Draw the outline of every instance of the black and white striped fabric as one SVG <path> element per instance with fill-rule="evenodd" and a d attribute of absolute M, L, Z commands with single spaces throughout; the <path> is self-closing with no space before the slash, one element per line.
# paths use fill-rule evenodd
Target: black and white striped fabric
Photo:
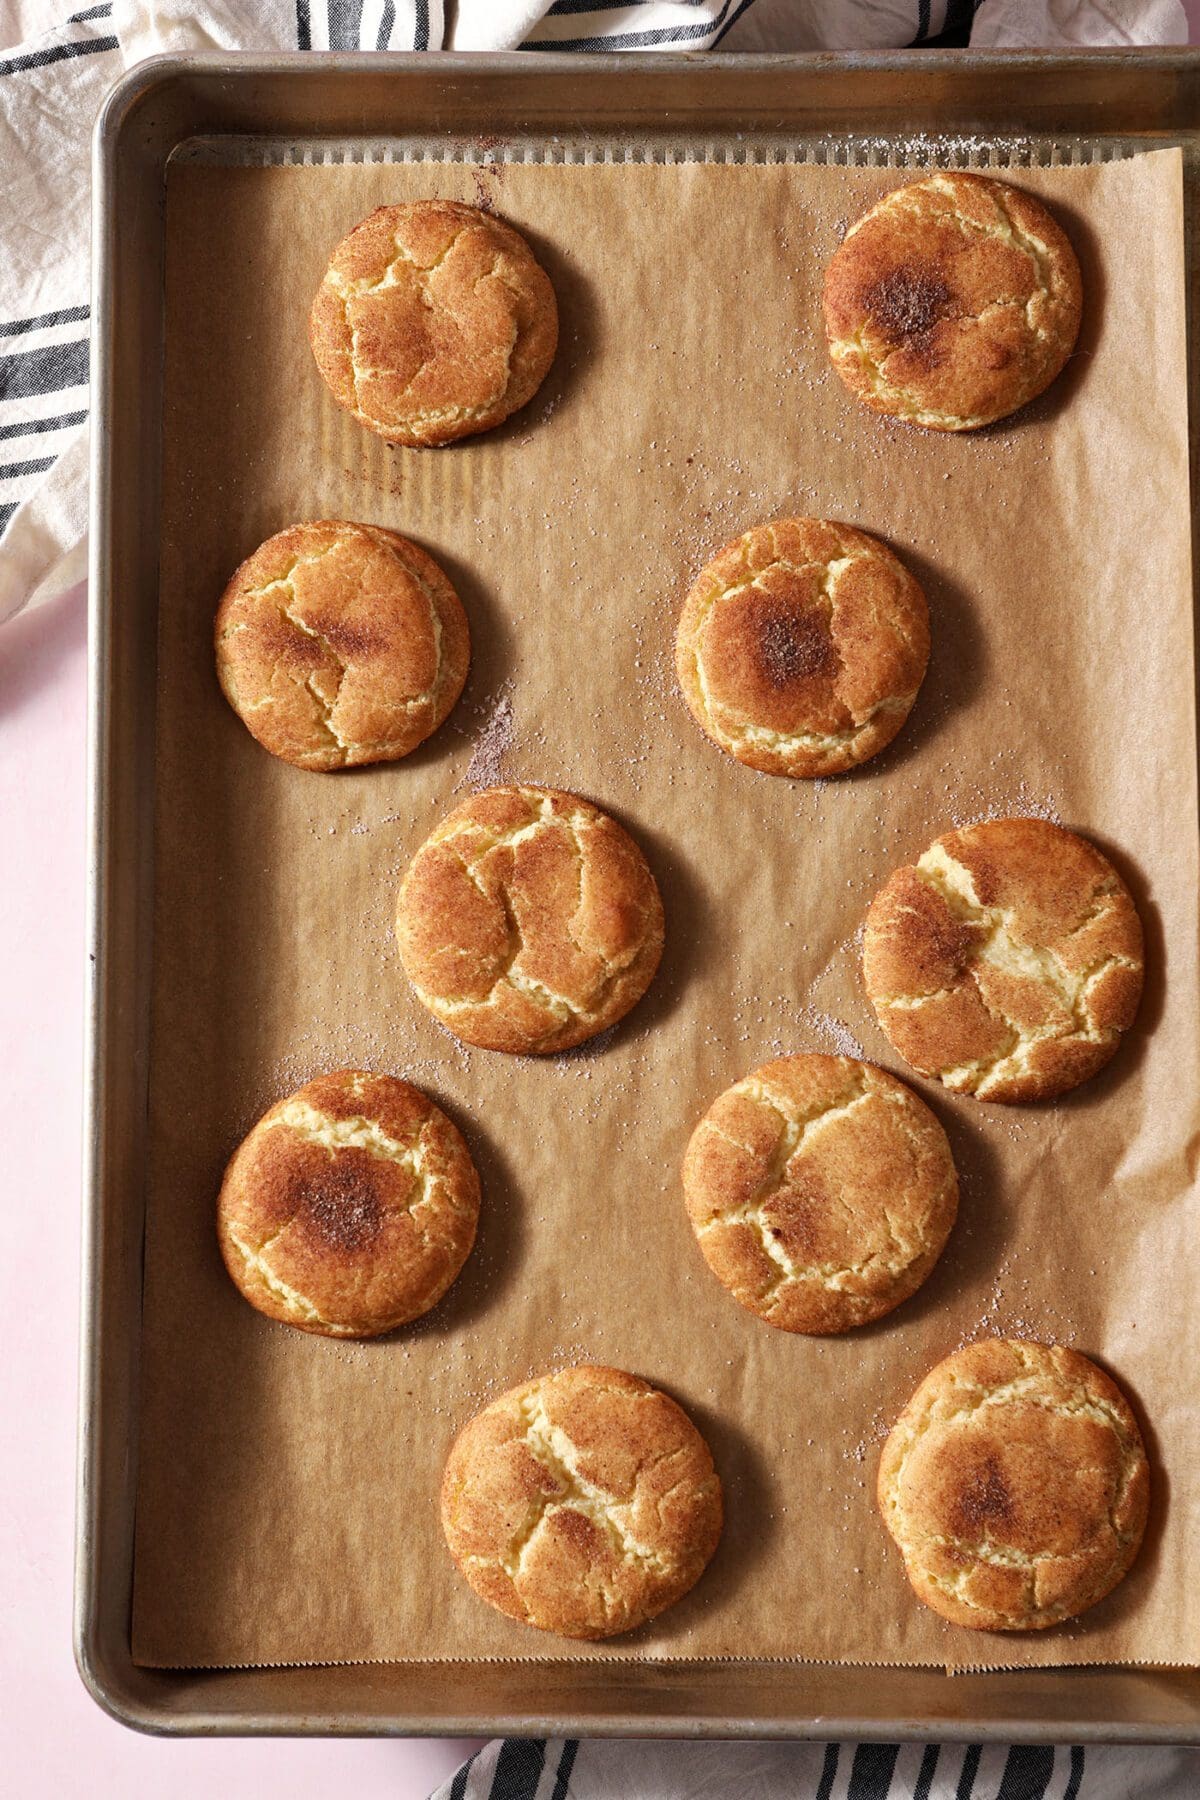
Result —
<path fill-rule="evenodd" d="M 1195 1800 L 1200 1791 L 1200 1753 L 1116 1748 L 955 1745 L 594 1742 L 570 1740 L 494 1741 L 462 1767 L 432 1800 Z"/>
<path fill-rule="evenodd" d="M 526 50 L 537 53 L 612 50 L 744 51 L 891 47 L 938 44 L 1011 45 L 1167 43 L 1187 41 L 1181 0 L 625 0 L 254 0 L 0 0 L 0 159 L 5 189 L 0 221 L 0 623 L 29 603 L 62 592 L 82 575 L 87 503 L 87 444 L 89 137 L 97 108 L 123 69 L 150 54 L 205 50 Z M 5 41 L 19 29 L 23 43 Z"/>
<path fill-rule="evenodd" d="M 50 574 L 65 588 L 82 573 L 87 504 L 87 460 L 83 434 L 87 411 L 88 331 L 89 127 L 100 99 L 124 66 L 109 4 L 61 9 L 61 23 L 21 46 L 0 45 L 0 159 L 5 189 L 0 224 L 0 621 L 18 609 Z"/>

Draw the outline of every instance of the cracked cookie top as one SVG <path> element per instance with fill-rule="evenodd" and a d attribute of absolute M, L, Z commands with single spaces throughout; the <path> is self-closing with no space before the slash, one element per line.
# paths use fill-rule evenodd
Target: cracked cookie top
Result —
<path fill-rule="evenodd" d="M 324 1336 L 369 1337 L 384 1333 L 430 1310 L 452 1285 L 473 1246 L 479 1212 L 481 1184 L 467 1148 L 455 1125 L 424 1093 L 395 1077 L 345 1069 L 317 1077 L 270 1109 L 242 1142 L 228 1165 L 218 1201 L 218 1239 L 227 1270 L 244 1297 L 266 1316 Z"/>
<path fill-rule="evenodd" d="M 448 815 L 416 853 L 400 887 L 395 928 L 403 967 L 419 999 L 440 1022 L 466 1042 L 494 1050 L 527 1054 L 554 1053 L 580 1043 L 621 1019 L 645 992 L 657 968 L 663 945 L 663 911 L 657 886 L 639 847 L 615 820 L 580 797 L 544 788 L 504 785 L 474 795 Z"/>
<path fill-rule="evenodd" d="M 445 574 L 427 553 L 394 531 L 347 521 L 325 520 L 297 524 L 267 539 L 236 571 L 222 596 L 215 623 L 216 666 L 223 693 L 257 741 L 278 757 L 300 767 L 321 771 L 402 758 L 424 741 L 448 716 L 465 683 L 470 653 L 468 624 L 460 600 Z"/>
<path fill-rule="evenodd" d="M 723 1523 L 722 1487 L 704 1438 L 676 1402 L 638 1377 L 611 1368 L 583 1364 L 540 1377 L 501 1395 L 466 1425 L 450 1450 L 441 1491 L 442 1526 L 452 1557 L 474 1590 L 498 1610 L 529 1625 L 576 1639 L 602 1639 L 634 1628 L 682 1597 L 695 1584 L 716 1549 Z"/>
<path fill-rule="evenodd" d="M 900 1081 L 870 1063 L 811 1053 L 769 1062 L 733 1085 L 716 1100 L 694 1131 L 682 1164 L 686 1208 L 702 1252 L 717 1278 L 746 1309 L 783 1330 L 813 1334 L 842 1332 L 884 1315 L 914 1292 L 933 1268 L 956 1218 L 958 1181 L 946 1135 L 927 1105 Z"/>
<path fill-rule="evenodd" d="M 991 1339 L 969 1345 L 937 1365 L 917 1389 L 886 1440 L 879 1469 L 878 1500 L 885 1524 L 900 1549 L 912 1587 L 926 1604 L 957 1625 L 996 1631 L 1043 1629 L 1077 1614 L 1106 1596 L 1130 1569 L 1143 1538 L 1149 1502 L 1149 1466 L 1137 1422 L 1119 1387 L 1089 1359 L 1069 1349 L 1019 1340 Z"/>
<path fill-rule="evenodd" d="M 431 200 L 378 208 L 337 245 L 313 304 L 308 331 L 317 366 L 335 398 L 363 424 L 392 443 L 411 446 L 442 445 L 493 427 L 531 400 L 549 369 L 557 346 L 557 306 L 552 284 L 523 237 L 503 221 L 468 204 Z"/>
<path fill-rule="evenodd" d="M 975 174 L 941 170 L 921 181 L 893 190 L 850 228 L 828 266 L 824 289 L 825 328 L 832 360 L 846 387 L 873 409 L 934 430 L 972 430 L 1006 416 L 1042 392 L 1059 373 L 1074 348 L 1081 316 L 1082 290 L 1078 261 L 1064 232 L 1040 201 L 1018 188 Z"/>
<path fill-rule="evenodd" d="M 820 777 L 846 770 L 874 755 L 895 737 L 910 712 L 927 666 L 930 648 L 928 608 L 920 585 L 886 546 L 868 534 L 831 521 L 798 517 L 756 527 L 724 548 L 701 572 L 687 597 L 676 635 L 676 670 L 687 705 L 706 734 L 733 757 L 760 771 L 783 776 Z"/>
<path fill-rule="evenodd" d="M 863 965 L 865 986 L 882 1028 L 898 1053 L 923 1073 L 936 1076 L 952 1089 L 989 1101 L 1022 1102 L 1051 1098 L 1078 1085 L 1107 1063 L 1135 1016 L 1143 984 L 1143 940 L 1140 920 L 1129 892 L 1108 860 L 1082 837 L 1037 817 L 985 821 L 941 836 L 914 864 L 897 870 L 874 899 L 866 919 Z"/>

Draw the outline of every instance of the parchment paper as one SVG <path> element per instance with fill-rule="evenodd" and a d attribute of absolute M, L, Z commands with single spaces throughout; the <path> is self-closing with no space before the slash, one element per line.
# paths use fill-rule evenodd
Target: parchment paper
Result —
<path fill-rule="evenodd" d="M 134 1646 L 144 1664 L 217 1665 L 439 1658 L 796 1658 L 966 1666 L 1199 1660 L 1200 1422 L 1194 1400 L 1200 1247 L 1189 1179 L 1197 1137 L 1197 851 L 1180 155 L 1172 150 L 1109 165 L 1014 172 L 1067 223 L 1085 269 L 1087 311 L 1079 352 L 1047 398 L 1012 423 L 969 437 L 916 433 L 860 410 L 830 371 L 820 334 L 818 284 L 839 228 L 903 175 L 894 170 L 783 166 L 177 168 L 170 174 L 153 1057 Z M 1092 835 L 1131 883 L 1148 931 L 1149 983 L 1139 1023 L 1108 1072 L 1059 1105 L 1011 1110 L 955 1099 L 898 1064 L 861 995 L 855 933 L 880 882 L 953 822 L 1017 810 L 1045 812 Z M 1113 1597 L 1074 1625 L 1022 1639 L 949 1628 L 914 1599 L 873 1506 L 879 1440 L 928 1367 L 969 1337 L 997 1331 L 1059 1339 L 1105 1360 L 1140 1407 L 1155 1464 L 1154 1518 L 1138 1566 Z M 768 1056 L 856 1046 L 916 1084 L 948 1128 L 964 1184 L 960 1222 L 939 1267 L 915 1300 L 875 1327 L 827 1342 L 785 1335 L 743 1313 L 706 1270 L 685 1218 L 677 1172 L 690 1129 L 717 1092 Z M 706 1431 L 726 1486 L 728 1530 L 695 1593 L 648 1628 L 603 1647 L 572 1647 L 499 1617 L 453 1570 L 437 1525 L 437 1482 L 454 1430 L 490 1396 L 530 1375 L 579 1358 L 617 1363 L 666 1386 Z M 591 1051 L 545 1062 L 464 1051 L 429 1019 L 404 983 L 391 938 L 394 889 L 410 854 L 470 781 L 504 777 L 567 786 L 613 810 L 646 848 L 667 902 L 668 951 L 649 998 Z M 424 1085 L 465 1129 L 486 1182 L 480 1243 L 448 1299 L 419 1325 L 368 1346 L 329 1342 L 262 1321 L 232 1288 L 217 1255 L 213 1209 L 225 1158 L 264 1107 L 316 1071 L 351 1063 L 396 1072 Z M 911 721 L 895 745 L 856 775 L 813 784 L 757 776 L 719 753 L 692 726 L 670 672 L 681 595 L 708 552 L 753 523 L 798 511 L 847 519 L 888 539 L 928 586 L 933 666 Z M 227 575 L 264 536 L 298 518 L 342 515 L 398 527 L 429 547 L 459 584 L 474 634 L 471 683 L 450 723 L 406 763 L 335 777 L 294 771 L 262 752 L 222 700 L 213 672 L 211 617 Z M 562 304 L 562 352 L 539 398 L 501 431 L 443 451 L 390 450 L 332 404 L 306 344 L 306 310 L 332 244 L 376 203 L 432 194 L 493 201 L 543 255 Z"/>

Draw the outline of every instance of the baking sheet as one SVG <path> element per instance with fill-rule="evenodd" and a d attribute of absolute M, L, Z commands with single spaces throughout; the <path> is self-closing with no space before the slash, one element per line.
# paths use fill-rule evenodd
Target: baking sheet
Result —
<path fill-rule="evenodd" d="M 858 410 L 827 366 L 816 303 L 822 265 L 841 227 L 901 176 L 894 170 L 774 165 L 175 167 L 168 178 L 167 343 L 151 1134 L 133 1641 L 137 1661 L 164 1666 L 480 1657 L 779 1657 L 960 1666 L 1197 1660 L 1198 1419 L 1190 1401 L 1197 1263 L 1188 1196 L 1197 1122 L 1196 820 L 1180 157 L 1172 150 L 1111 164 L 1013 173 L 1056 205 L 1080 252 L 1089 300 L 1079 352 L 1053 391 L 1014 423 L 963 439 L 920 435 Z M 707 1273 L 683 1214 L 677 1168 L 690 1129 L 716 1092 L 768 1055 L 842 1048 L 899 1069 L 860 992 L 855 932 L 879 882 L 948 824 L 1015 809 L 1044 812 L 1090 833 L 1129 879 L 1147 924 L 1151 972 L 1140 1022 L 1111 1070 L 1061 1104 L 1017 1111 L 981 1106 L 917 1082 L 948 1128 L 964 1184 L 960 1222 L 937 1272 L 901 1312 L 843 1340 L 792 1339 L 743 1314 Z M 949 1628 L 914 1601 L 871 1501 L 878 1441 L 922 1374 L 964 1338 L 995 1330 L 1054 1337 L 1105 1359 L 1143 1410 L 1158 1478 L 1149 1540 L 1131 1578 L 1081 1621 L 1035 1638 L 990 1637 Z M 705 1429 L 726 1484 L 728 1525 L 719 1555 L 691 1597 L 638 1633 L 597 1648 L 543 1638 L 481 1606 L 451 1567 L 436 1520 L 439 1471 L 454 1430 L 491 1395 L 533 1373 L 580 1357 L 618 1363 L 664 1384 Z M 503 777 L 574 787 L 617 813 L 644 845 L 665 894 L 669 945 L 655 988 L 627 1022 L 591 1049 L 542 1063 L 465 1050 L 435 1026 L 407 990 L 391 942 L 393 891 L 410 853 L 471 782 Z M 317 1070 L 350 1062 L 396 1072 L 425 1085 L 464 1127 L 485 1178 L 480 1244 L 447 1301 L 414 1328 L 369 1346 L 326 1342 L 267 1324 L 239 1299 L 219 1264 L 212 1211 L 225 1157 L 267 1103 Z M 934 662 L 911 721 L 893 748 L 855 775 L 812 785 L 756 776 L 712 749 L 691 724 L 670 675 L 674 618 L 691 575 L 712 549 L 759 519 L 825 512 L 886 536 L 927 584 Z M 297 518 L 341 514 L 401 528 L 429 547 L 456 580 L 471 620 L 475 658 L 465 698 L 447 726 L 404 764 L 326 778 L 289 769 L 261 752 L 221 700 L 211 665 L 211 615 L 228 572 L 266 534 Z M 441 453 L 389 449 L 333 407 L 310 363 L 304 317 L 331 244 L 374 204 L 431 193 L 492 203 L 531 237 L 557 285 L 564 325 L 560 357 L 539 397 L 501 431 Z"/>

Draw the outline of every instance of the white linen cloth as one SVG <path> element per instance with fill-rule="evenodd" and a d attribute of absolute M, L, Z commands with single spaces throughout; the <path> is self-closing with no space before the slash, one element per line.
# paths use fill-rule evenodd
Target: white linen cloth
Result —
<path fill-rule="evenodd" d="M 1188 29 L 1180 0 L 630 0 L 371 0 L 104 0 L 71 8 L 71 0 L 4 0 L 0 7 L 0 165 L 5 177 L 0 220 L 0 621 L 75 584 L 82 572 L 87 510 L 87 444 L 89 137 L 100 101 L 124 68 L 150 54 L 220 49 L 558 50 L 625 49 L 746 51 L 894 47 L 938 41 L 992 47 L 1184 43 Z"/>

